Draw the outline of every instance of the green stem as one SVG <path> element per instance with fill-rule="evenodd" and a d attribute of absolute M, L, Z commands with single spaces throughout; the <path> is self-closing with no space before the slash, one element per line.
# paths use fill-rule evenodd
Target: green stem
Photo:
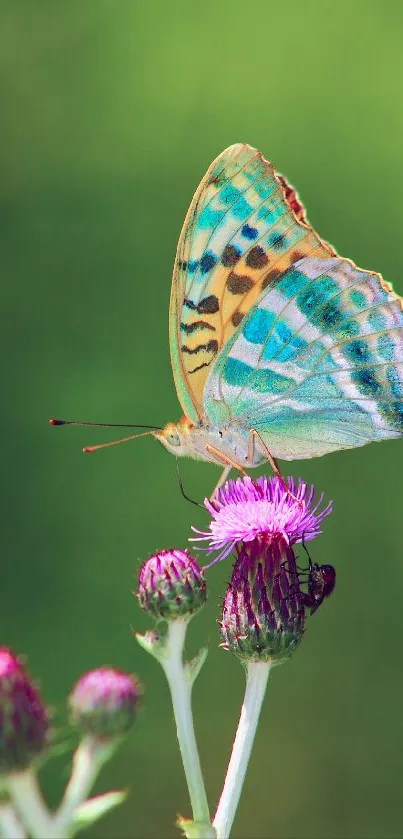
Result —
<path fill-rule="evenodd" d="M 109 759 L 116 746 L 115 742 L 87 736 L 80 743 L 74 755 L 71 776 L 65 791 L 62 802 L 54 817 L 54 824 L 57 835 L 63 836 L 69 833 L 77 809 L 87 797 L 103 764 Z"/>
<path fill-rule="evenodd" d="M 0 805 L 0 835 L 1 839 L 26 839 L 27 834 L 19 820 L 16 812 L 13 806 L 7 802 Z"/>
<path fill-rule="evenodd" d="M 192 808 L 194 823 L 200 823 L 200 836 L 212 837 L 212 833 L 209 810 L 194 731 L 191 704 L 192 679 L 185 670 L 183 662 L 183 650 L 188 621 L 177 619 L 168 622 L 168 627 L 164 655 L 160 660 L 169 684 L 177 730 L 177 734 Z"/>
<path fill-rule="evenodd" d="M 11 774 L 6 779 L 9 794 L 22 821 L 33 839 L 63 839 L 62 834 L 56 833 L 53 817 L 49 812 L 44 803 L 39 787 L 36 776 L 30 769 L 24 772 Z"/>
<path fill-rule="evenodd" d="M 222 793 L 213 823 L 218 839 L 228 839 L 236 813 L 249 761 L 270 671 L 270 662 L 248 662 L 246 669 L 246 686 L 244 699 L 230 760 Z"/>
<path fill-rule="evenodd" d="M 78 747 L 74 756 L 71 776 L 64 795 L 63 800 L 57 812 L 51 814 L 44 804 L 36 776 L 30 771 L 11 775 L 7 777 L 7 784 L 10 796 L 21 819 L 33 839 L 65 839 L 70 835 L 76 811 L 79 806 L 86 798 L 102 765 L 108 760 L 116 745 L 116 741 L 105 741 L 89 736 L 83 739 Z"/>

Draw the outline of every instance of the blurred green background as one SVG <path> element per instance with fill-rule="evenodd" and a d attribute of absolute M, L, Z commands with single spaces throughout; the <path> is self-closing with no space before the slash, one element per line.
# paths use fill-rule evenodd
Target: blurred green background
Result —
<path fill-rule="evenodd" d="M 83 670 L 107 664 L 138 672 L 145 685 L 145 705 L 136 728 L 99 781 L 97 790 L 131 786 L 129 802 L 90 831 L 93 837 L 174 837 L 176 812 L 190 813 L 163 671 L 132 640 L 130 626 L 142 631 L 150 625 L 132 597 L 138 562 L 156 548 L 186 545 L 191 523 L 202 526 L 205 516 L 180 497 L 173 459 L 149 438 L 84 458 L 81 446 L 108 438 L 108 432 L 49 428 L 49 415 L 98 421 L 163 423 L 179 418 L 168 353 L 167 318 L 171 268 L 181 223 L 192 194 L 210 161 L 226 146 L 240 140 L 259 147 L 299 189 L 311 221 L 322 235 L 362 266 L 381 271 L 402 293 L 401 260 L 403 5 L 397 2 L 289 2 L 179 2 L 3 0 L 0 4 L 1 210 L 2 513 L 1 642 L 28 654 L 31 671 L 40 678 L 46 698 L 63 721 L 66 693 Z M 394 441 L 289 466 L 334 499 L 334 513 L 312 548 L 313 560 L 337 565 L 337 590 L 311 622 L 298 654 L 273 674 L 234 831 L 234 837 L 401 837 L 403 832 L 402 629 L 403 573 L 401 533 L 403 442 Z M 243 674 L 239 662 L 218 648 L 217 616 L 230 569 L 229 561 L 209 571 L 209 605 L 190 627 L 190 653 L 208 638 L 211 652 L 194 692 L 195 719 L 211 807 L 218 797 L 242 696 Z M 208 493 L 218 473 L 212 466 L 185 461 L 182 470 L 187 491 L 198 499 Z M 50 803 L 56 803 L 68 774 L 67 754 L 41 773 Z"/>

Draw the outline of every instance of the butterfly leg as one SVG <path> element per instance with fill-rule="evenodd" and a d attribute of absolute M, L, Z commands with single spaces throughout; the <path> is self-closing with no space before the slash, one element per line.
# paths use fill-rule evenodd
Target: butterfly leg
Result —
<path fill-rule="evenodd" d="M 220 488 L 226 480 L 231 469 L 233 468 L 245 475 L 247 474 L 241 465 L 232 460 L 213 446 L 207 444 L 205 448 L 208 453 L 219 463 L 225 467 L 210 497 L 211 501 L 214 497 L 216 490 Z"/>
<path fill-rule="evenodd" d="M 251 429 L 249 434 L 248 443 L 248 459 L 252 465 L 253 461 L 256 441 L 258 441 L 274 473 L 280 481 L 283 487 L 288 491 L 288 487 L 285 480 L 275 459 L 257 431 L 255 429 Z"/>
<path fill-rule="evenodd" d="M 256 441 L 258 441 L 274 473 L 285 490 L 293 500 L 297 501 L 300 506 L 302 506 L 300 501 L 290 490 L 286 481 L 283 476 L 275 459 L 257 431 L 255 429 L 251 429 L 249 434 L 248 445 L 248 460 L 250 457 L 250 462 L 253 463 L 254 450 Z"/>
<path fill-rule="evenodd" d="M 222 473 L 214 489 L 213 494 L 214 495 L 217 489 L 219 489 L 225 482 L 231 470 L 232 466 L 233 465 L 229 465 L 224 468 Z"/>

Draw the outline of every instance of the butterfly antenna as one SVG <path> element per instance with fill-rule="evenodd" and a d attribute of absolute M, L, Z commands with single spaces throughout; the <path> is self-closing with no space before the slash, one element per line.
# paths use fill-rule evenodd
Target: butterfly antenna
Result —
<path fill-rule="evenodd" d="M 146 428 L 152 430 L 162 430 L 161 427 L 157 427 L 147 424 L 119 424 L 101 423 L 78 421 L 72 421 L 60 419 L 51 418 L 48 423 L 55 426 L 70 425 L 93 427 L 120 428 Z"/>
<path fill-rule="evenodd" d="M 116 440 L 92 446 L 87 446 L 83 448 L 83 452 L 87 453 L 91 453 L 97 450 L 123 443 L 136 438 L 151 435 L 156 431 L 162 430 L 160 429 L 162 428 L 153 426 L 140 424 L 121 424 L 99 423 L 79 421 L 73 421 L 51 418 L 48 423 L 56 426 L 67 425 L 71 425 L 91 427 L 120 428 L 147 428 L 147 431 L 139 434 L 130 435 L 130 436 Z"/>
<path fill-rule="evenodd" d="M 135 439 L 153 434 L 152 430 L 138 434 L 132 435 L 127 437 L 112 441 L 91 446 L 87 446 L 83 448 L 83 453 L 91 453 L 96 451 L 102 449 L 123 443 Z"/>
<path fill-rule="evenodd" d="M 176 466 L 179 485 L 182 496 L 188 501 L 198 507 L 202 509 L 204 509 L 203 505 L 195 501 L 188 496 L 185 491 L 180 473 L 178 458 L 176 458 Z"/>

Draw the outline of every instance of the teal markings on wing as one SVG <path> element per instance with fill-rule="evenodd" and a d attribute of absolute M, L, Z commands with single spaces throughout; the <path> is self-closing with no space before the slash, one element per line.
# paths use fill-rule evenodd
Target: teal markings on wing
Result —
<path fill-rule="evenodd" d="M 288 459 L 301 458 L 397 436 L 403 433 L 403 323 L 402 302 L 378 275 L 361 270 L 342 258 L 319 259 L 308 257 L 299 261 L 263 291 L 214 362 L 205 386 L 204 407 L 210 422 L 226 411 L 230 421 L 244 430 L 255 428 L 263 438 L 273 455 Z"/>

